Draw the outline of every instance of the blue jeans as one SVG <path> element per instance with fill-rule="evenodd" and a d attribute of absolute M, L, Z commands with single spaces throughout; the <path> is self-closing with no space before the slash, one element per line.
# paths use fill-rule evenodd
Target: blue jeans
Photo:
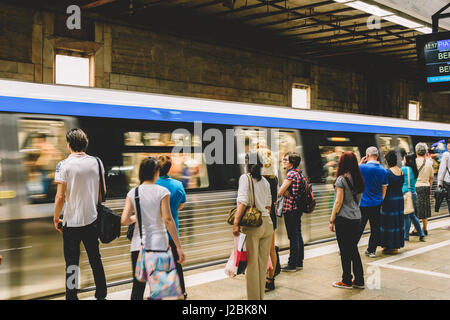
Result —
<path fill-rule="evenodd" d="M 302 267 L 304 258 L 304 244 L 301 231 L 301 219 L 302 213 L 288 211 L 284 215 L 284 219 L 287 232 L 288 238 L 290 242 L 290 252 L 288 262 L 288 268 L 293 269 L 297 267 Z"/>
<path fill-rule="evenodd" d="M 421 237 L 425 236 L 424 235 L 424 232 L 421 227 L 420 222 L 416 215 L 417 207 L 417 202 L 418 200 L 417 193 L 413 191 L 412 196 L 413 204 L 414 208 L 414 212 L 406 215 L 404 217 L 404 238 L 405 240 L 409 240 L 409 233 L 411 225 L 411 221 Z"/>

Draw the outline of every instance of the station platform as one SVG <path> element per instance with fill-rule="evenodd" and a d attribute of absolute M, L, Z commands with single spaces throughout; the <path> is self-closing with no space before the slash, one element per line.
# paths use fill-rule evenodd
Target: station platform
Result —
<path fill-rule="evenodd" d="M 265 300 L 446 300 L 450 299 L 450 228 L 450 217 L 429 221 L 428 230 L 428 235 L 425 242 L 420 242 L 418 237 L 410 236 L 410 241 L 405 242 L 405 247 L 399 250 L 399 254 L 391 255 L 382 254 L 381 248 L 377 248 L 377 258 L 370 258 L 363 253 L 366 249 L 369 236 L 364 234 L 359 244 L 359 249 L 364 269 L 366 285 L 366 289 L 342 289 L 333 287 L 331 283 L 341 279 L 342 272 L 337 242 L 333 241 L 305 247 L 305 258 L 303 270 L 292 273 L 281 272 L 276 278 L 276 290 L 266 293 Z M 185 272 L 185 279 L 189 300 L 246 300 L 246 284 L 244 275 L 239 275 L 233 278 L 228 278 L 224 272 L 225 264 Z M 108 300 L 129 300 L 131 292 L 131 284 L 108 288 Z M 79 299 L 93 300 L 94 292 L 79 293 Z M 288 251 L 281 251 L 280 256 L 281 264 L 287 263 Z M 59 297 L 55 299 L 64 299 L 64 297 Z"/>

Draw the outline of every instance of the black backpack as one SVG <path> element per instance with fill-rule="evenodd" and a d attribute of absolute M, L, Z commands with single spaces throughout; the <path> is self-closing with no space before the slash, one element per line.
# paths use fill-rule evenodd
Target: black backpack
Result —
<path fill-rule="evenodd" d="M 311 185 L 308 181 L 310 180 L 303 176 L 304 175 L 300 172 L 299 171 L 301 181 L 297 195 L 294 199 L 296 203 L 298 208 L 303 212 L 308 213 L 308 214 L 313 212 L 315 208 L 316 204 L 316 199 L 315 201 L 314 196 Z"/>

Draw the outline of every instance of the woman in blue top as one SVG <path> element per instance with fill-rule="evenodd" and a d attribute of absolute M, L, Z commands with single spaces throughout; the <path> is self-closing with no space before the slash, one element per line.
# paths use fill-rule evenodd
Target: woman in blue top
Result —
<path fill-rule="evenodd" d="M 404 200 L 402 191 L 402 187 L 404 182 L 404 176 L 402 170 L 397 165 L 397 153 L 394 151 L 390 151 L 384 156 L 389 167 L 388 174 L 388 186 L 382 206 L 380 221 L 380 246 L 384 248 L 383 253 L 397 253 L 399 248 L 404 247 Z"/>
<path fill-rule="evenodd" d="M 179 216 L 178 211 L 182 209 L 186 200 L 186 194 L 183 185 L 180 181 L 171 178 L 168 174 L 172 166 L 172 162 L 171 157 L 164 155 L 158 157 L 158 161 L 160 165 L 160 176 L 155 184 L 167 188 L 170 192 L 170 205 L 171 213 L 176 225 L 177 232 L 179 235 Z M 180 282 L 180 284 L 183 294 L 185 300 L 187 297 L 187 292 L 186 294 L 182 265 L 176 262 L 176 267 Z M 172 249 L 174 256 L 175 261 L 179 260 L 178 259 L 175 244 L 172 238 L 169 233 L 169 244 Z"/>
<path fill-rule="evenodd" d="M 401 169 L 403 172 L 405 179 L 402 189 L 403 195 L 409 191 L 410 191 L 412 195 L 412 199 L 414 208 L 414 212 L 409 214 L 405 215 L 404 220 L 404 237 L 405 241 L 409 241 L 409 233 L 411 225 L 411 221 L 418 232 L 420 236 L 420 241 L 424 241 L 425 234 L 421 227 L 420 222 L 416 215 L 417 209 L 417 201 L 418 199 L 415 187 L 418 174 L 418 169 L 416 163 L 416 157 L 415 153 L 411 153 L 404 156 L 404 165 Z M 408 170 L 409 172 L 409 189 L 408 186 Z"/>

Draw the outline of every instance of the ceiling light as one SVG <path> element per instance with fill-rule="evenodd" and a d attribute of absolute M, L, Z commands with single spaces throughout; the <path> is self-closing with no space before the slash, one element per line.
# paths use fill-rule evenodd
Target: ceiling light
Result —
<path fill-rule="evenodd" d="M 417 31 L 427 34 L 431 34 L 432 32 L 432 28 L 426 27 L 422 27 L 420 28 L 416 28 Z"/>
<path fill-rule="evenodd" d="M 368 13 L 377 16 L 381 17 L 389 15 L 392 15 L 393 13 L 386 10 L 380 9 L 379 7 L 365 3 L 361 1 L 353 1 L 355 2 L 346 3 L 346 5 L 347 5 L 354 8 Z"/>
<path fill-rule="evenodd" d="M 336 2 L 340 3 L 344 3 L 349 2 L 354 0 L 333 0 Z"/>
<path fill-rule="evenodd" d="M 391 16 L 384 17 L 382 18 L 386 20 L 404 26 L 408 28 L 419 28 L 424 26 L 422 25 L 407 19 L 394 15 Z"/>

